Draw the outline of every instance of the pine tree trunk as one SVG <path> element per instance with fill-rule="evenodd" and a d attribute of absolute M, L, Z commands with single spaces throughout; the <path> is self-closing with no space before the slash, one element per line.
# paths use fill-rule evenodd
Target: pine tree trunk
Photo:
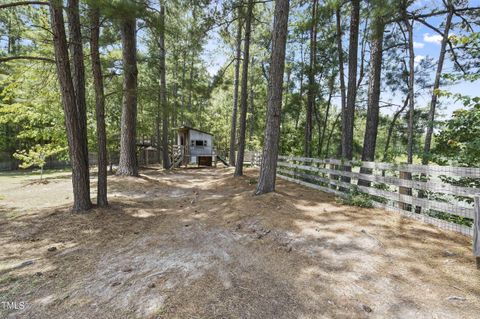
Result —
<path fill-rule="evenodd" d="M 72 78 L 73 82 L 76 100 L 77 111 L 82 138 L 87 141 L 84 146 L 87 157 L 87 166 L 88 164 L 88 149 L 87 126 L 86 103 L 85 80 L 85 71 L 83 49 L 79 10 L 79 0 L 68 0 L 68 8 L 67 12 L 68 16 L 69 40 L 70 48 Z"/>
<path fill-rule="evenodd" d="M 407 11 L 407 7 L 408 1 L 402 3 L 403 9 L 403 13 L 402 11 L 404 21 L 407 31 L 407 35 L 405 39 L 409 54 L 408 86 L 409 108 L 408 115 L 407 160 L 408 165 L 413 163 L 413 154 L 414 150 L 413 146 L 414 140 L 414 116 L 415 94 L 415 57 L 414 50 L 413 27 L 413 19 L 411 23 Z M 412 179 L 412 174 L 406 171 L 402 177 L 404 179 Z M 405 188 L 403 194 L 412 195 L 412 188 Z M 411 210 L 411 205 L 406 205 L 406 210 Z"/>
<path fill-rule="evenodd" d="M 172 128 L 176 128 L 177 127 L 177 123 L 178 101 L 178 71 L 178 67 L 179 63 L 178 56 L 174 54 L 175 64 L 174 62 L 173 80 L 174 78 L 172 91 L 174 101 L 173 104 L 172 124 Z M 172 146 L 175 142 L 175 135 L 172 135 Z M 173 47 L 172 54 L 176 51 Z"/>
<path fill-rule="evenodd" d="M 136 19 L 133 17 L 124 17 L 120 24 L 121 32 L 124 75 L 123 84 L 123 94 L 121 124 L 120 153 L 119 168 L 118 166 L 117 175 L 128 176 L 138 176 L 138 164 L 136 154 L 136 128 L 137 106 L 137 78 L 138 72 L 137 68 L 136 47 Z"/>
<path fill-rule="evenodd" d="M 100 21 L 99 8 L 92 7 L 90 14 L 91 22 L 91 28 L 90 47 L 92 66 L 93 78 L 96 101 L 96 121 L 97 133 L 98 155 L 98 174 L 97 197 L 97 206 L 104 207 L 108 205 L 107 196 L 107 167 L 108 163 L 106 142 L 107 142 L 106 134 L 105 115 L 105 103 L 104 88 L 99 49 Z"/>
<path fill-rule="evenodd" d="M 429 161 L 430 155 L 431 144 L 433 132 L 435 116 L 437 102 L 438 100 L 438 90 L 440 86 L 440 82 L 444 63 L 448 38 L 454 12 L 454 9 L 452 5 L 449 5 L 449 12 L 446 19 L 444 32 L 441 44 L 440 52 L 435 77 L 430 106 L 428 117 L 428 123 L 425 140 L 423 153 L 422 160 L 422 165 L 427 165 Z"/>
<path fill-rule="evenodd" d="M 345 108 L 342 111 L 342 125 L 341 158 L 347 160 L 352 160 L 353 154 L 353 133 L 354 125 L 355 107 L 357 91 L 357 67 L 358 63 L 357 59 L 358 53 L 359 22 L 360 0 L 352 0 L 351 2 L 352 6 L 350 20 L 349 52 L 348 71 L 348 82 L 346 102 Z M 341 180 L 350 184 L 350 178 L 348 177 L 342 176 Z M 344 166 L 343 171 L 351 171 L 351 166 Z"/>
<path fill-rule="evenodd" d="M 342 113 L 346 108 L 346 93 L 345 82 L 344 65 L 343 50 L 342 39 L 341 16 L 341 10 L 339 6 L 335 11 L 336 17 L 336 27 L 337 37 L 336 35 L 337 45 L 338 56 L 339 70 L 340 90 L 341 98 L 341 107 Z"/>
<path fill-rule="evenodd" d="M 407 29 L 408 34 L 407 45 L 409 53 L 409 81 L 408 85 L 409 95 L 409 107 L 408 130 L 407 155 L 407 163 L 412 165 L 413 161 L 413 148 L 414 110 L 415 97 L 414 94 L 415 75 L 414 68 L 415 68 L 414 63 L 415 57 L 413 43 L 413 27 L 405 13 L 405 17 L 404 21 Z"/>
<path fill-rule="evenodd" d="M 158 40 L 160 57 L 159 60 L 160 89 L 159 96 L 162 107 L 162 160 L 164 169 L 170 169 L 170 161 L 168 149 L 168 133 L 169 107 L 167 103 L 166 76 L 166 65 L 165 60 L 166 56 L 165 43 L 165 5 L 163 1 L 161 1 L 160 14 L 160 24 Z"/>
<path fill-rule="evenodd" d="M 191 50 L 190 68 L 189 77 L 188 87 L 189 89 L 188 102 L 187 107 L 189 111 L 191 111 L 193 106 L 192 103 L 193 91 L 194 71 L 194 52 L 195 51 Z"/>
<path fill-rule="evenodd" d="M 317 25 L 317 6 L 318 0 L 313 0 L 312 7 L 311 19 L 310 40 L 310 58 L 308 74 L 308 85 L 307 102 L 306 119 L 304 139 L 304 157 L 312 157 L 312 152 L 311 148 L 313 125 L 313 114 L 315 101 L 316 91 L 315 75 L 316 71 L 316 67 Z"/>
<path fill-rule="evenodd" d="M 181 104 L 180 117 L 181 125 L 184 125 L 185 119 L 184 115 L 185 107 L 185 100 L 186 72 L 186 51 L 183 51 L 182 56 L 182 70 L 181 89 L 181 93 L 182 95 L 181 100 Z"/>
<path fill-rule="evenodd" d="M 300 55 L 301 57 L 300 74 L 299 97 L 299 104 L 300 102 L 299 108 L 303 108 L 304 94 L 304 76 L 305 72 L 304 67 L 305 62 L 304 55 L 304 48 L 303 50 L 304 44 L 304 39 L 305 38 L 301 37 L 300 42 Z M 296 112 L 295 123 L 295 130 L 299 129 L 298 128 L 299 121 L 300 117 L 300 112 Z"/>
<path fill-rule="evenodd" d="M 236 56 L 234 76 L 234 87 L 233 104 L 231 124 L 230 138 L 229 151 L 229 165 L 234 167 L 235 163 L 235 151 L 236 141 L 237 119 L 238 100 L 239 88 L 240 65 L 241 63 L 241 52 L 242 30 L 241 8 L 239 5 L 238 12 L 238 22 L 236 40 Z"/>
<path fill-rule="evenodd" d="M 288 106 L 290 93 L 290 89 L 292 81 L 291 82 L 292 68 L 290 67 L 288 67 L 288 61 L 286 56 L 286 62 L 285 62 L 287 70 L 286 73 L 286 80 L 284 96 L 284 108 Z M 281 119 L 281 130 L 285 125 L 286 116 L 282 116 Z"/>
<path fill-rule="evenodd" d="M 328 121 L 331 105 L 331 100 L 333 95 L 334 89 L 334 77 L 332 76 L 329 82 L 329 92 L 325 114 L 324 120 L 323 123 L 323 127 L 319 128 L 321 129 L 321 134 L 319 138 L 319 142 L 318 157 L 322 159 L 322 154 L 324 142 L 325 135 L 327 128 Z"/>
<path fill-rule="evenodd" d="M 68 47 L 66 37 L 63 14 L 61 5 L 56 1 L 51 0 L 50 2 L 50 13 L 56 64 L 58 78 L 60 86 L 69 150 L 70 160 L 72 167 L 72 178 L 74 201 L 72 210 L 76 212 L 89 210 L 92 206 L 90 198 L 89 178 L 88 155 L 85 151 L 87 142 L 83 134 L 76 104 L 76 100 L 69 60 Z"/>
<path fill-rule="evenodd" d="M 360 0 L 351 0 L 352 5 L 350 21 L 349 57 L 348 66 L 348 87 L 346 105 L 345 109 L 342 109 L 342 158 L 348 160 L 352 160 L 353 146 L 353 134 L 355 107 L 357 88 L 356 84 L 357 78 L 357 67 L 358 63 L 357 58 L 358 52 L 359 21 Z M 349 182 L 349 178 L 344 180 Z"/>
<path fill-rule="evenodd" d="M 238 150 L 236 163 L 234 176 L 243 176 L 243 168 L 244 156 L 246 140 L 245 141 L 246 133 L 246 119 L 248 103 L 248 75 L 249 57 L 249 53 L 251 30 L 251 22 L 253 13 L 254 1 L 252 0 L 248 0 L 247 11 L 245 19 L 245 34 L 244 49 L 242 69 L 241 94 L 240 105 L 240 115 L 239 122 L 240 128 L 238 140 Z"/>
<path fill-rule="evenodd" d="M 250 82 L 249 103 L 249 134 L 248 134 L 250 143 L 253 139 L 254 130 L 255 124 L 255 112 L 254 97 L 255 99 L 254 90 L 254 71 L 250 72 Z M 252 57 L 250 67 L 253 71 L 255 61 L 254 57 Z"/>
<path fill-rule="evenodd" d="M 274 24 L 272 38 L 272 49 L 270 73 L 270 84 L 268 88 L 268 97 L 267 114 L 263 155 L 258 184 L 255 194 L 262 194 L 274 191 L 275 186 L 279 140 L 280 133 L 281 111 L 282 101 L 283 79 L 285 63 L 285 57 L 286 43 L 288 28 L 289 0 L 277 0 L 275 3 Z"/>
<path fill-rule="evenodd" d="M 161 104 L 160 99 L 158 99 L 157 104 L 155 118 L 155 135 L 156 143 L 157 147 L 156 158 L 157 163 L 161 163 L 162 159 L 163 150 L 162 141 L 162 134 L 160 126 L 161 122 Z"/>
<path fill-rule="evenodd" d="M 374 161 L 375 157 L 376 143 L 378 131 L 379 117 L 380 108 L 379 108 L 381 81 L 382 60 L 383 46 L 383 37 L 385 25 L 381 17 L 377 17 L 373 23 L 373 27 L 370 46 L 370 70 L 368 92 L 368 100 L 366 126 L 364 137 L 364 141 L 362 155 L 362 161 Z M 365 186 L 370 186 L 370 182 L 365 180 L 359 180 L 357 184 Z M 362 167 L 360 173 L 371 174 L 372 170 L 368 169 Z"/>

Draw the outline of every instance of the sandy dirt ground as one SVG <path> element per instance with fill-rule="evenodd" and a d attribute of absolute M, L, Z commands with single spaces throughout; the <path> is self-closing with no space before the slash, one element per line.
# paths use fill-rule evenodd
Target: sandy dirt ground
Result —
<path fill-rule="evenodd" d="M 474 265 L 469 238 L 377 209 L 366 209 L 339 205 L 331 195 L 279 180 L 277 193 L 252 197 L 258 172 L 250 168 L 243 178 L 232 178 L 232 169 L 185 169 L 168 172 L 151 168 L 142 170 L 140 178 L 111 177 L 109 187 L 111 208 L 96 209 L 86 214 L 70 213 L 71 185 L 67 174 L 59 175 L 42 184 L 19 178 L 0 178 L 0 303 L 0 317 L 14 318 L 480 318 L 480 273 Z M 5 302 L 15 302 L 17 310 L 7 308 Z"/>

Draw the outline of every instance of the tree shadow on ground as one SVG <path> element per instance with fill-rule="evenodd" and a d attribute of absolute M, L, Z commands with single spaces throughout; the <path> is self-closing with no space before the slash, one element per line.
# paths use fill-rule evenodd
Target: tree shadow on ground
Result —
<path fill-rule="evenodd" d="M 466 317 L 479 309 L 479 301 L 472 297 L 479 294 L 480 281 L 470 275 L 474 267 L 469 257 L 468 239 L 382 210 L 351 207 L 338 204 L 333 196 L 279 180 L 277 193 L 252 197 L 257 171 L 248 169 L 245 177 L 233 178 L 231 169 L 206 170 L 143 170 L 140 178 L 110 177 L 109 186 L 111 207 L 104 209 L 97 208 L 86 214 L 72 214 L 67 204 L 26 214 L 15 220 L 0 219 L 0 243 L 5 249 L 1 251 L 0 291 L 4 296 L 28 301 L 30 307 L 20 314 L 41 317 L 84 316 L 149 317 L 253 317 L 276 318 L 309 317 L 368 317 L 372 312 L 378 316 L 406 317 L 416 314 L 427 318 L 432 313 Z M 451 285 L 458 286 L 467 298 L 461 309 L 445 301 L 448 296 L 460 292 Z"/>

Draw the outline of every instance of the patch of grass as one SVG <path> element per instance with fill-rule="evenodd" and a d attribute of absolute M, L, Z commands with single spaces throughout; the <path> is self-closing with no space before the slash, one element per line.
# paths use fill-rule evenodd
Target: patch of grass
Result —
<path fill-rule="evenodd" d="M 1 277 L 0 278 L 0 285 L 10 284 L 15 282 L 19 280 L 19 277 L 15 276 L 5 275 Z"/>
<path fill-rule="evenodd" d="M 455 215 L 433 210 L 427 210 L 426 209 L 425 214 L 432 217 L 450 222 L 461 225 L 469 227 L 471 227 L 473 223 L 473 220 L 471 219 Z"/>
<path fill-rule="evenodd" d="M 372 196 L 359 192 L 357 188 L 353 187 L 346 197 L 340 198 L 338 198 L 338 200 L 341 204 L 366 208 L 373 208 L 373 201 Z"/>
<path fill-rule="evenodd" d="M 0 200 L 4 200 L 5 198 L 5 196 L 0 194 Z"/>
<path fill-rule="evenodd" d="M 34 169 L 32 170 L 22 170 L 8 171 L 0 172 L 0 178 L 17 177 L 26 178 L 24 179 L 33 178 L 38 178 L 40 175 L 40 170 L 38 169 Z M 52 169 L 44 170 L 43 175 L 44 177 L 55 176 L 59 174 L 66 173 L 70 172 L 72 170 L 69 168 L 65 168 L 63 169 Z"/>

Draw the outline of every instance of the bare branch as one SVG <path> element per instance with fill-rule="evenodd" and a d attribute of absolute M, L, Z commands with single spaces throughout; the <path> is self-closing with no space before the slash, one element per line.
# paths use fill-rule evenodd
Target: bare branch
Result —
<path fill-rule="evenodd" d="M 0 5 L 0 9 L 10 8 L 13 7 L 25 5 L 47 5 L 50 3 L 43 1 L 21 1 L 17 2 L 14 2 Z"/>
<path fill-rule="evenodd" d="M 50 58 L 34 56 L 11 56 L 9 57 L 0 57 L 0 63 L 15 60 L 34 60 L 47 62 L 51 63 L 55 63 L 55 60 Z"/>
<path fill-rule="evenodd" d="M 449 39 L 447 39 L 447 44 L 449 45 L 453 60 L 455 64 L 462 72 L 462 73 L 466 74 L 466 72 L 463 67 L 460 63 L 456 54 L 455 49 Z M 415 18 L 415 20 L 423 24 L 431 29 L 436 32 L 443 37 L 444 37 L 444 33 L 442 31 L 435 27 L 430 24 L 424 20 L 420 18 Z"/>

